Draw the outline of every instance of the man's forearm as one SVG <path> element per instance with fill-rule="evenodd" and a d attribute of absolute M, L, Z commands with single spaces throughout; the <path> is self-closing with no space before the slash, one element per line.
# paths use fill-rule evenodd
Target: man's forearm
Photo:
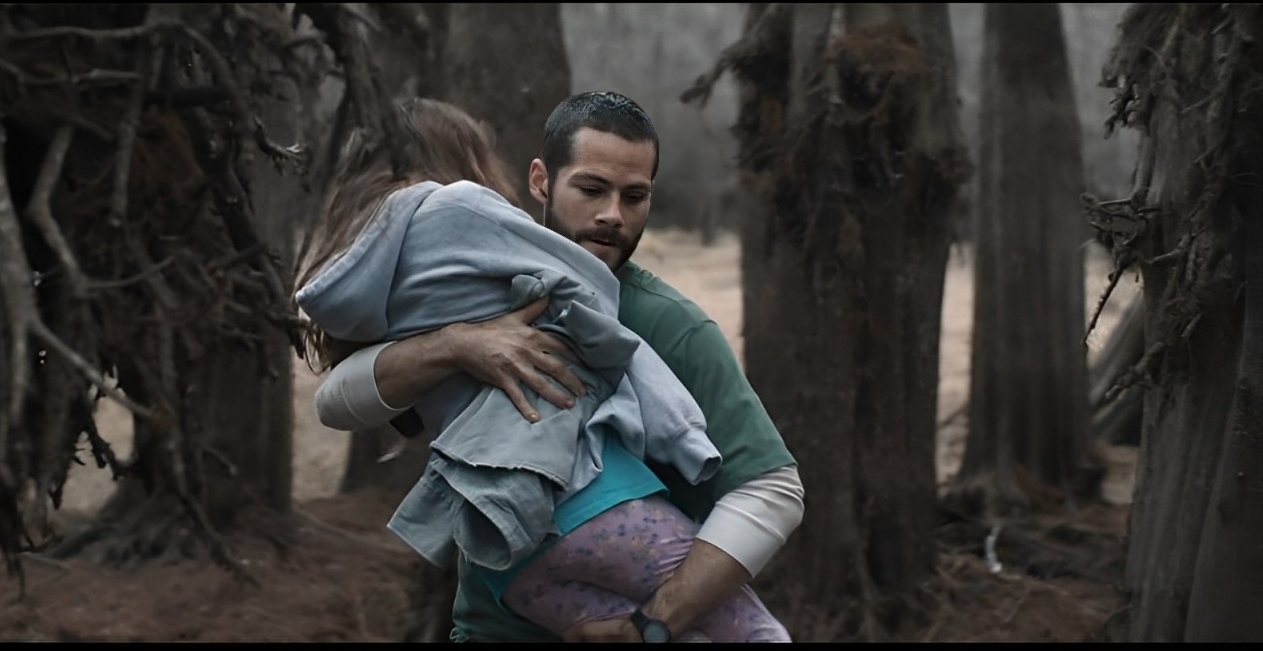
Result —
<path fill-rule="evenodd" d="M 384 348 L 378 355 L 374 365 L 374 376 L 382 401 L 395 408 L 404 408 L 413 405 L 430 389 L 457 372 L 458 368 L 450 339 L 449 327 L 404 339 Z"/>
<path fill-rule="evenodd" d="M 689 552 L 677 570 L 641 608 L 649 617 L 663 620 L 671 631 L 676 635 L 692 629 L 697 621 L 729 599 L 753 577 L 740 562 L 719 548 L 701 539 L 695 539 Z"/>
<path fill-rule="evenodd" d="M 679 634 L 694 627 L 697 620 L 733 596 L 740 587 L 760 571 L 801 522 L 803 513 L 803 489 L 796 467 L 790 466 L 768 472 L 727 493 L 716 505 L 708 517 L 681 566 L 645 607 L 646 614 L 665 620 L 672 632 Z"/>
<path fill-rule="evenodd" d="M 317 392 L 317 409 L 323 424 L 336 429 L 354 430 L 383 424 L 412 406 L 444 380 L 461 371 L 505 392 L 524 417 L 533 421 L 539 418 L 537 409 L 525 395 L 523 384 L 558 408 L 571 408 L 574 396 L 584 394 L 583 382 L 565 364 L 570 352 L 562 341 L 529 325 L 547 307 L 547 298 L 500 317 L 476 323 L 457 323 L 388 344 L 379 344 L 358 350 L 333 368 Z"/>

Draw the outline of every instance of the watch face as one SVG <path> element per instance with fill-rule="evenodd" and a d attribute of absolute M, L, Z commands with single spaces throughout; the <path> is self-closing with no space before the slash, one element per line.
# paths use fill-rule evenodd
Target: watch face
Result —
<path fill-rule="evenodd" d="M 642 637 L 646 643 L 664 643 L 670 641 L 670 634 L 668 629 L 665 624 L 657 620 L 650 620 L 645 625 L 642 631 Z"/>
<path fill-rule="evenodd" d="M 661 643 L 670 642 L 671 636 L 669 629 L 663 621 L 649 618 L 638 609 L 631 614 L 631 620 L 640 633 L 643 641 L 647 643 Z"/>

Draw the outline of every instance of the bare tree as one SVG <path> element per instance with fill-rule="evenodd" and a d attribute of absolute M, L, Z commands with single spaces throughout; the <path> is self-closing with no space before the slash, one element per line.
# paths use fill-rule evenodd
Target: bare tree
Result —
<path fill-rule="evenodd" d="M 0 122 L 5 147 L 0 187 L 0 305 L 0 550 L 17 571 L 16 551 L 49 545 L 52 555 L 87 553 L 119 563 L 207 550 L 241 578 L 251 578 L 227 551 L 219 534 L 249 509 L 264 509 L 280 517 L 263 519 L 282 530 L 291 522 L 291 368 L 302 323 L 292 307 L 290 270 L 296 242 L 323 198 L 316 192 L 337 142 L 333 109 L 344 94 L 340 120 L 390 134 L 394 128 L 390 101 L 380 93 L 366 36 L 381 18 L 356 5 L 54 5 L 16 4 L 0 8 Z M 48 509 L 58 507 L 68 465 L 76 461 L 82 437 L 93 460 L 120 480 L 119 490 L 91 528 L 61 540 L 42 539 Z M 94 403 L 107 397 L 132 410 L 136 423 L 132 458 L 119 460 L 95 429 Z"/>
<path fill-rule="evenodd" d="M 940 313 L 953 199 L 969 173 L 956 111 L 954 66 L 945 4 L 824 4 L 816 5 L 751 5 L 747 33 L 685 99 L 701 98 L 720 70 L 732 69 L 740 80 L 742 111 L 736 128 L 745 185 L 753 190 L 742 236 L 747 374 L 798 459 L 809 499 L 805 521 L 782 555 L 783 569 L 766 589 L 787 594 L 786 618 L 796 639 L 821 641 L 861 634 L 873 640 L 890 635 L 906 613 L 904 602 L 932 572 L 936 561 L 934 448 Z M 848 617 L 851 605 L 860 604 L 862 617 Z"/>
<path fill-rule="evenodd" d="M 289 511 L 290 365 L 296 318 L 289 310 L 284 258 L 292 253 L 285 225 L 296 213 L 258 212 L 253 192 L 267 165 L 301 173 L 306 151 L 274 144 L 264 123 L 273 107 L 253 85 L 271 74 L 267 87 L 305 88 L 321 75 L 319 57 L 289 56 L 283 49 L 300 36 L 276 6 L 142 5 L 85 7 L 10 5 L 3 11 L 5 161 L 43 161 L 37 176 L 6 170 L 10 209 L 1 214 L 12 258 L 3 277 L 6 406 L 0 419 L 0 440 L 4 441 L 2 494 L 33 494 L 27 513 L 18 513 L 7 496 L 5 536 L 28 536 L 42 526 L 48 504 L 55 509 L 81 434 L 86 434 L 93 458 L 125 481 L 95 532 L 60 544 L 58 553 L 70 553 L 105 532 L 125 540 L 105 553 L 117 560 L 176 552 L 183 531 L 197 532 L 221 563 L 240 571 L 224 552 L 215 531 L 249 504 Z M 130 408 L 137 418 L 135 457 L 118 461 L 94 429 L 94 401 L 107 395 Z"/>
<path fill-rule="evenodd" d="M 1257 4 L 1141 4 L 1127 14 L 1105 78 L 1117 93 L 1111 125 L 1139 129 L 1142 139 L 1132 195 L 1112 202 L 1086 198 L 1092 219 L 1111 244 L 1120 269 L 1136 264 L 1143 276 L 1144 354 L 1118 383 L 1118 390 L 1137 384 L 1145 389 L 1141 443 L 1127 551 L 1126 585 L 1131 594 L 1128 638 L 1138 641 L 1252 641 L 1263 638 L 1263 546 L 1263 474 L 1263 418 L 1263 192 L 1259 183 L 1263 162 L 1263 7 Z"/>
<path fill-rule="evenodd" d="M 1059 509 L 1069 500 L 1089 496 L 1102 476 L 1089 450 L 1082 241 L 1083 221 L 1077 198 L 1084 191 L 1080 131 L 1058 3 L 1017 4 L 989 3 L 985 8 L 979 196 L 975 212 L 975 294 L 968 437 L 961 469 L 954 479 L 949 502 L 965 513 L 998 520 L 1030 508 Z"/>

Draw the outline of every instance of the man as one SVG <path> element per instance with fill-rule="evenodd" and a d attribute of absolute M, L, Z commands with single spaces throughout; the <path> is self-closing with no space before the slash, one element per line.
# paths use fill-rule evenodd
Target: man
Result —
<path fill-rule="evenodd" d="M 655 350 L 691 393 L 706 417 L 708 434 L 724 458 L 717 475 L 693 487 L 671 469 L 650 464 L 670 490 L 670 499 L 703 525 L 684 562 L 632 618 L 592 622 L 569 629 L 566 641 L 639 641 L 685 631 L 753 578 L 802 520 L 802 491 L 794 460 L 751 387 L 718 326 L 693 303 L 629 260 L 645 229 L 659 157 L 658 137 L 648 116 L 633 101 L 617 93 L 597 92 L 576 95 L 559 104 L 546 123 L 542 157 L 531 162 L 528 181 L 532 196 L 544 205 L 543 224 L 577 243 L 610 267 L 620 280 L 619 320 Z M 363 349 L 333 369 L 316 398 L 325 424 L 342 428 L 375 426 L 409 413 L 407 409 L 442 381 L 459 371 L 502 389 L 528 420 L 540 418 L 522 386 L 559 407 L 567 407 L 584 387 L 559 357 L 568 353 L 560 341 L 527 325 L 546 307 L 542 301 L 500 318 L 475 324 L 457 324 L 400 341 Z M 556 636 L 502 608 L 479 576 L 479 568 L 461 560 L 452 640 L 556 641 Z M 375 395 L 365 395 L 364 386 L 377 388 Z"/>

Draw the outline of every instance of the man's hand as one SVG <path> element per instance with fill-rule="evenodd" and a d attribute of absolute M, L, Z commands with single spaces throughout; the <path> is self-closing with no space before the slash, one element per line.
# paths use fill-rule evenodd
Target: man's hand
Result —
<path fill-rule="evenodd" d="M 546 400 L 562 409 L 573 406 L 573 395 L 583 395 L 585 389 L 579 377 L 569 370 L 563 358 L 574 360 L 572 353 L 560 340 L 529 325 L 547 308 L 547 298 L 543 298 L 517 311 L 488 321 L 472 324 L 454 324 L 448 327 L 456 361 L 461 369 L 478 380 L 498 387 L 505 392 L 524 417 L 533 422 L 540 418 L 522 390 L 521 384 L 525 384 Z M 550 377 L 570 392 L 564 391 L 546 378 Z"/>
<path fill-rule="evenodd" d="M 573 626 L 563 631 L 563 641 L 568 642 L 643 642 L 642 637 L 630 619 L 624 618 L 590 622 Z"/>
<path fill-rule="evenodd" d="M 509 314 L 479 323 L 453 324 L 432 332 L 413 336 L 386 347 L 377 358 L 374 371 L 380 395 L 388 405 L 400 407 L 415 404 L 419 397 L 443 379 L 458 371 L 463 371 L 475 378 L 503 390 L 522 414 L 533 422 L 539 419 L 538 412 L 526 397 L 521 385 L 528 386 L 546 400 L 560 408 L 573 406 L 573 395 L 583 395 L 585 390 L 581 381 L 566 365 L 564 359 L 573 359 L 572 353 L 560 340 L 529 325 L 547 308 L 547 297 Z"/>
<path fill-rule="evenodd" d="M 691 548 L 680 566 L 642 607 L 642 611 L 650 617 L 663 620 L 676 640 L 693 628 L 698 621 L 731 597 L 752 578 L 748 571 L 730 555 L 705 540 L 695 539 Z M 566 641 L 585 641 L 596 642 L 612 641 L 641 642 L 641 636 L 628 617 L 589 622 L 573 626 L 562 634 Z"/>

